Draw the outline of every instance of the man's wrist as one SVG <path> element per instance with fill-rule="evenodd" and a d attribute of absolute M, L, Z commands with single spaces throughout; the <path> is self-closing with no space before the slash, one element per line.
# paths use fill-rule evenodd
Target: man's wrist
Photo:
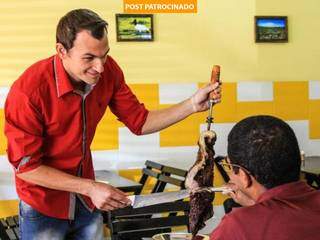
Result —
<path fill-rule="evenodd" d="M 80 188 L 79 190 L 80 194 L 87 196 L 89 196 L 92 189 L 94 187 L 95 181 L 91 179 L 82 179 L 82 182 L 80 184 Z"/>
<path fill-rule="evenodd" d="M 196 113 L 197 112 L 197 108 L 195 102 L 194 97 L 193 95 L 190 99 L 191 104 L 192 108 L 192 113 Z"/>

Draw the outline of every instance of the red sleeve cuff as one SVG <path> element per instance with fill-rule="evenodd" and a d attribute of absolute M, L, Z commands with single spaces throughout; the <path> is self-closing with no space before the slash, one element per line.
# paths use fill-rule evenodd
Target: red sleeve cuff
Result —
<path fill-rule="evenodd" d="M 16 167 L 15 168 L 15 172 L 18 174 L 30 171 L 39 167 L 42 163 L 42 162 L 38 160 L 40 159 L 36 159 L 29 156 L 27 156 L 22 158 L 18 166 Z"/>

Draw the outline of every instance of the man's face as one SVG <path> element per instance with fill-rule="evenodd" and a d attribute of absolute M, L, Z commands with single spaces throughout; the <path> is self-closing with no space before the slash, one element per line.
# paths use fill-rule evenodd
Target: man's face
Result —
<path fill-rule="evenodd" d="M 244 174 L 240 174 L 240 169 L 238 166 L 240 165 L 235 165 L 231 164 L 230 159 L 227 157 L 225 160 L 225 165 L 223 166 L 230 179 L 229 183 L 231 183 L 235 185 L 241 190 L 245 190 L 243 186 L 244 176 L 245 176 Z"/>
<path fill-rule="evenodd" d="M 238 188 L 242 190 L 242 185 L 240 184 L 241 182 L 239 178 L 240 177 L 239 174 L 235 174 L 232 170 L 230 173 L 228 173 L 230 179 L 229 183 L 231 183 L 235 184 Z"/>
<path fill-rule="evenodd" d="M 104 65 L 107 58 L 107 54 L 110 50 L 107 36 L 107 33 L 104 34 L 103 38 L 99 40 L 90 35 L 90 31 L 84 30 L 77 34 L 74 43 L 73 47 L 64 54 L 59 54 L 62 59 L 63 63 L 65 69 L 72 79 L 73 81 L 80 82 L 82 81 L 88 84 L 94 84 L 98 82 L 104 69 Z"/>

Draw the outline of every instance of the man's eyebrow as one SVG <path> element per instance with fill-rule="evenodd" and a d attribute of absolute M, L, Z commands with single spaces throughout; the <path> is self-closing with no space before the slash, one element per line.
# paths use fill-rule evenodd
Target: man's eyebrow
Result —
<path fill-rule="evenodd" d="M 110 50 L 110 47 L 102 57 L 97 56 L 91 53 L 85 53 L 84 56 L 95 57 L 99 58 L 103 58 L 107 55 Z"/>

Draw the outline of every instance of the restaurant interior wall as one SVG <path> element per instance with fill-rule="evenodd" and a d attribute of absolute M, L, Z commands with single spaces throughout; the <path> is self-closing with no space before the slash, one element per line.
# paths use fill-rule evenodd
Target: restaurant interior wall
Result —
<path fill-rule="evenodd" d="M 141 101 L 145 102 L 148 108 L 157 109 L 169 106 L 189 96 L 199 87 L 209 80 L 212 64 L 219 64 L 222 68 L 221 76 L 223 83 L 223 102 L 214 108 L 215 122 L 214 128 L 218 134 L 217 150 L 218 154 L 225 154 L 226 135 L 235 122 L 246 116 L 254 114 L 270 114 L 278 116 L 289 122 L 296 132 L 303 149 L 309 154 L 319 154 L 320 138 L 320 80 L 319 58 L 320 54 L 320 16 L 317 11 L 320 6 L 319 0 L 300 1 L 252 0 L 209 1 L 198 0 L 198 14 L 154 14 L 155 41 L 151 42 L 116 42 L 115 14 L 122 12 L 122 1 L 100 1 L 96 0 L 68 1 L 57 0 L 29 1 L 13 0 L 0 2 L 2 12 L 0 16 L 0 139 L 0 171 L 11 171 L 5 156 L 6 141 L 3 132 L 3 104 L 11 83 L 32 63 L 55 53 L 55 27 L 60 17 L 68 11 L 75 8 L 90 8 L 98 13 L 109 22 L 110 55 L 116 59 L 124 71 L 127 81 Z M 195 115 L 172 127 L 159 133 L 139 137 L 133 136 L 108 110 L 98 128 L 92 147 L 96 168 L 104 168 L 108 166 L 126 176 L 137 179 L 138 170 L 147 158 L 186 168 L 194 161 L 197 149 L 196 143 L 200 130 L 204 129 L 206 113 Z M 289 23 L 289 43 L 255 43 L 253 23 L 255 15 L 287 15 Z M 16 201 L 0 197 L 0 216 L 9 215 L 16 211 Z M 217 198 L 216 204 L 220 206 L 223 198 Z M 5 191 L 15 191 L 13 186 Z M 217 177 L 216 181 L 221 182 L 221 178 Z"/>

